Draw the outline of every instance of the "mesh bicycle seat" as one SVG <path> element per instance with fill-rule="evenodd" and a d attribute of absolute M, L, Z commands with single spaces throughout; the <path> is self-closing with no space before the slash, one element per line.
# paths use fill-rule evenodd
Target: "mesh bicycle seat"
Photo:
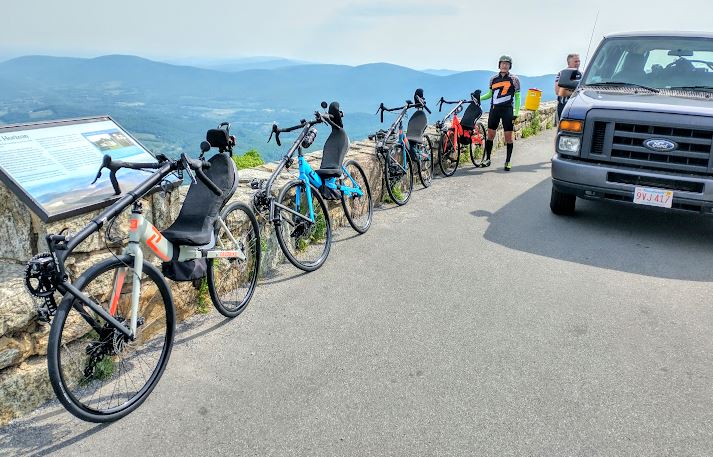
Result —
<path fill-rule="evenodd" d="M 175 245 L 198 246 L 203 246 L 213 242 L 213 228 L 214 222 L 223 206 L 232 197 L 238 186 L 237 172 L 234 162 L 227 154 L 219 153 L 207 161 L 212 165 L 205 172 L 206 176 L 218 186 L 223 192 L 223 196 L 217 196 L 199 180 L 191 184 L 178 216 L 171 226 L 162 233 L 165 238 Z"/>
<path fill-rule="evenodd" d="M 410 117 L 407 127 L 406 139 L 410 142 L 419 144 L 423 142 L 423 135 L 427 126 L 427 119 L 426 115 L 422 110 L 418 110 Z"/>
<path fill-rule="evenodd" d="M 332 119 L 339 127 L 332 126 L 332 130 L 324 145 L 322 159 L 320 167 L 316 172 L 321 178 L 339 177 L 342 172 L 342 163 L 348 151 L 349 145 L 349 140 L 343 126 L 338 102 L 333 102 L 329 108 L 329 113 L 332 117 Z"/>
<path fill-rule="evenodd" d="M 462 127 L 466 130 L 471 130 L 475 129 L 476 121 L 481 117 L 483 112 L 481 107 L 475 103 L 470 103 L 466 109 L 460 122 Z"/>

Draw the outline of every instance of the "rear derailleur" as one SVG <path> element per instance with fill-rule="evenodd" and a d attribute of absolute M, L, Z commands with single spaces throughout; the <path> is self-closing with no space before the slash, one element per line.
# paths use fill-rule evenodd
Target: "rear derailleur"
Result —
<path fill-rule="evenodd" d="M 265 212 L 269 210 L 270 204 L 270 199 L 267 193 L 266 186 L 267 180 L 263 179 L 253 179 L 250 184 L 252 189 L 258 190 L 253 197 L 253 205 L 257 213 L 261 213 Z"/>

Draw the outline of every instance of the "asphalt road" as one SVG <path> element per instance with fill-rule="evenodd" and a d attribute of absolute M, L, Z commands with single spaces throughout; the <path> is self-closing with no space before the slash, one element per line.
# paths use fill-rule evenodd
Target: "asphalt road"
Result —
<path fill-rule="evenodd" d="M 0 454 L 56 453 L 60 455 L 262 455 L 546 455 L 713 455 L 713 220 L 685 214 L 669 214 L 579 200 L 577 216 L 561 219 L 548 211 L 552 132 L 516 143 L 513 172 L 502 172 L 502 150 L 489 170 L 477 170 L 468 164 L 452 178 L 436 179 L 430 189 L 416 191 L 406 207 L 377 210 L 372 229 L 362 237 L 343 229 L 324 268 L 311 274 L 299 274 L 292 267 L 261 285 L 247 311 L 235 321 L 225 321 L 215 313 L 193 320 L 180 331 L 168 368 L 155 391 L 140 409 L 117 423 L 101 426 L 79 422 L 55 404 L 0 431 Z"/>

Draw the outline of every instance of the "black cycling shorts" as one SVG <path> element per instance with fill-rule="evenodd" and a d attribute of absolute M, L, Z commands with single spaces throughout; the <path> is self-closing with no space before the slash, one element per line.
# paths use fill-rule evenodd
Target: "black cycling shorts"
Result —
<path fill-rule="evenodd" d="M 496 130 L 502 120 L 503 130 L 507 132 L 514 130 L 514 121 L 513 106 L 501 107 L 494 106 L 491 110 L 488 117 L 488 129 Z"/>

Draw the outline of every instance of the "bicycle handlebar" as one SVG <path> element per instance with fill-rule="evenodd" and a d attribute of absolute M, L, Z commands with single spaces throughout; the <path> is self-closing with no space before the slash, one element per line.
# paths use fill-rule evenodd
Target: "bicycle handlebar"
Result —
<path fill-rule="evenodd" d="M 159 169 L 167 162 L 171 162 L 171 168 L 178 170 L 186 169 L 195 171 L 197 177 L 214 193 L 219 196 L 222 196 L 222 190 L 206 176 L 203 170 L 210 168 L 211 164 L 203 159 L 197 160 L 188 158 L 183 152 L 179 161 L 171 161 L 163 155 L 157 156 L 158 162 L 150 163 L 128 162 L 113 160 L 110 155 L 105 155 L 98 172 L 92 184 L 96 183 L 101 176 L 104 168 L 110 170 L 110 180 L 116 196 L 122 193 L 116 176 L 116 172 L 123 168 L 138 170 L 151 169 Z"/>
<path fill-rule="evenodd" d="M 379 107 L 376 114 L 380 114 L 381 118 L 381 122 L 383 123 L 384 117 L 384 112 L 392 112 L 399 111 L 405 108 L 411 107 L 413 105 L 407 102 L 408 103 L 406 105 L 394 108 L 386 108 L 386 106 L 382 102 Z"/>
<path fill-rule="evenodd" d="M 221 189 L 209 178 L 205 174 L 203 170 L 210 168 L 211 164 L 203 159 L 191 159 L 186 156 L 184 152 L 181 155 L 181 162 L 185 168 L 194 170 L 196 175 L 206 186 L 210 190 L 217 196 L 222 197 L 223 193 Z"/>
<path fill-rule="evenodd" d="M 110 180 L 115 193 L 115 195 L 120 195 L 121 191 L 116 174 L 117 171 L 122 168 L 126 168 L 138 170 L 145 169 L 159 169 L 167 159 L 162 155 L 158 156 L 159 162 L 151 163 L 137 163 L 112 160 L 111 155 L 103 155 L 102 163 L 96 176 L 91 184 L 95 184 L 101 176 L 103 168 L 107 168 L 110 172 Z"/>
<path fill-rule="evenodd" d="M 430 109 L 426 106 L 425 102 L 422 98 L 420 103 L 414 103 L 410 100 L 406 100 L 406 104 L 402 106 L 393 108 L 387 108 L 382 102 L 377 110 L 376 114 L 380 114 L 380 119 L 383 124 L 384 118 L 384 112 L 393 112 L 411 108 L 422 108 L 426 110 L 430 115 L 431 113 Z"/>
<path fill-rule="evenodd" d="M 299 124 L 291 127 L 283 128 L 279 128 L 277 124 L 273 123 L 272 129 L 268 141 L 269 144 L 274 134 L 277 145 L 281 147 L 281 142 L 279 137 L 280 133 L 285 133 L 297 130 L 301 128 L 310 127 L 320 123 L 326 123 L 335 128 L 341 128 L 332 119 L 332 115 L 315 111 L 315 119 L 311 121 L 307 121 L 306 119 L 302 119 Z"/>
<path fill-rule="evenodd" d="M 450 101 L 446 100 L 442 97 L 440 98 L 439 103 L 439 113 L 442 109 L 442 105 L 445 104 L 472 103 L 476 103 L 480 106 L 480 99 L 481 91 L 477 90 L 470 94 L 472 95 L 470 100 L 465 99 L 461 100 Z"/>

